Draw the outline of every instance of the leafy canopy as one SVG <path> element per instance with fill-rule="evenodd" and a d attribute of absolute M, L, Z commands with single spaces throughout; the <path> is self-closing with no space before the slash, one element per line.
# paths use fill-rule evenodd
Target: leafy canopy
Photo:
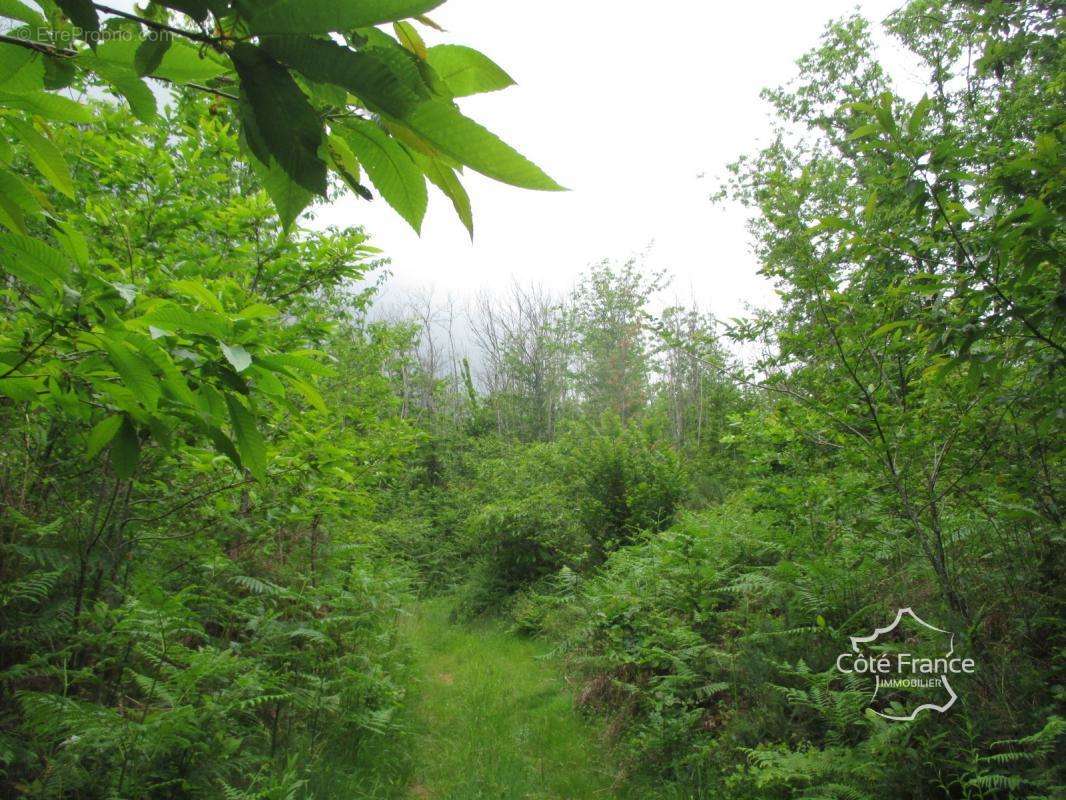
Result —
<path fill-rule="evenodd" d="M 128 13 L 84 0 L 42 0 L 43 15 L 15 0 L 0 7 L 0 16 L 25 24 L 10 31 L 0 44 L 0 65 L 6 77 L 0 84 L 0 103 L 58 121 L 87 121 L 85 108 L 53 92 L 85 80 L 96 80 L 127 101 L 137 117 L 148 121 L 158 113 L 158 101 L 144 78 L 210 93 L 238 108 L 247 157 L 254 162 L 287 226 L 316 196 L 326 197 L 330 172 L 361 196 L 371 196 L 360 182 L 359 163 L 384 198 L 418 231 L 425 212 L 426 178 L 452 201 L 464 225 L 473 232 L 468 199 L 455 173 L 467 167 L 505 183 L 526 189 L 557 190 L 563 188 L 528 159 L 461 112 L 454 98 L 506 88 L 514 81 L 485 54 L 459 45 L 427 46 L 410 18 L 427 28 L 440 28 L 424 14 L 442 3 L 429 0 L 370 0 L 339 2 L 224 0 L 149 3 L 141 13 Z M 45 168 L 46 177 L 69 190 L 60 168 Z M 374 26 L 392 22 L 392 34 Z M 367 138 L 388 141 L 367 147 Z"/>
<path fill-rule="evenodd" d="M 225 299 L 205 273 L 173 261 L 153 226 L 138 252 L 129 226 L 84 207 L 73 176 L 82 166 L 66 157 L 74 154 L 117 173 L 107 181 L 115 193 L 144 193 L 163 175 L 122 180 L 123 156 L 144 155 L 126 138 L 109 154 L 62 145 L 89 135 L 68 125 L 116 124 L 102 106 L 71 100 L 63 89 L 100 90 L 119 96 L 148 128 L 169 124 L 174 102 L 150 88 L 147 79 L 179 89 L 178 107 L 188 95 L 207 95 L 206 117 L 220 119 L 219 141 L 240 130 L 234 157 L 254 174 L 236 176 L 246 191 L 266 190 L 282 225 L 260 235 L 293 237 L 293 223 L 315 198 L 325 198 L 338 184 L 369 200 L 365 179 L 417 231 L 427 208 L 427 179 L 448 197 L 465 227 L 473 234 L 472 204 L 459 178 L 465 166 L 519 187 L 547 190 L 562 188 L 538 167 L 459 110 L 454 97 L 501 89 L 513 81 L 485 55 L 461 46 L 427 46 L 415 26 L 438 28 L 425 14 L 441 3 L 424 0 L 319 1 L 195 0 L 152 2 L 132 14 L 86 0 L 39 0 L 40 12 L 18 0 L 0 3 L 0 16 L 12 25 L 0 40 L 0 143 L 0 162 L 0 266 L 13 324 L 0 339 L 0 397 L 86 422 L 88 408 L 103 410 L 85 447 L 90 458 L 107 452 L 116 471 L 129 478 L 149 443 L 173 449 L 176 437 L 202 436 L 233 463 L 263 481 L 271 455 L 256 422 L 270 405 L 286 402 L 285 387 L 313 406 L 322 405 L 313 381 L 329 371 L 318 352 L 280 337 L 282 306 L 260 296 L 263 259 L 244 303 Z M 354 236 L 337 278 L 374 252 Z M 224 179 L 218 174 L 186 179 L 185 190 L 210 194 Z M 126 252 L 103 252 L 97 241 L 118 226 L 123 232 Z M 169 218 L 173 186 L 151 219 Z M 203 253 L 212 270 L 228 243 Z M 246 259 L 229 254 L 229 270 L 236 274 Z M 308 274 L 291 293 L 318 281 Z M 391 33 L 374 26 L 393 22 Z"/>

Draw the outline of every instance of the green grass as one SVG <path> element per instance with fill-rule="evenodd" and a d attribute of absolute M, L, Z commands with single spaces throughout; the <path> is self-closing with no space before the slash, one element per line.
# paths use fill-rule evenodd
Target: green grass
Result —
<path fill-rule="evenodd" d="M 345 743 L 325 760 L 333 769 L 315 774 L 309 787 L 317 800 L 602 800 L 626 798 L 652 800 L 663 796 L 649 787 L 629 786 L 625 792 L 614 785 L 617 771 L 598 727 L 575 712 L 571 692 L 543 643 L 516 636 L 496 621 L 450 622 L 451 600 L 439 599 L 415 604 L 402 627 L 412 654 L 411 697 L 399 732 Z"/>
<path fill-rule="evenodd" d="M 420 673 L 420 691 L 412 712 L 417 721 L 415 757 L 408 791 L 411 797 L 447 800 L 549 800 L 577 800 L 612 797 L 613 772 L 599 743 L 598 732 L 574 711 L 570 693 L 554 665 L 544 660 L 544 647 L 533 641 L 513 636 L 496 623 L 482 622 L 458 625 L 448 622 L 450 605 L 444 600 L 417 605 L 406 626 Z"/>

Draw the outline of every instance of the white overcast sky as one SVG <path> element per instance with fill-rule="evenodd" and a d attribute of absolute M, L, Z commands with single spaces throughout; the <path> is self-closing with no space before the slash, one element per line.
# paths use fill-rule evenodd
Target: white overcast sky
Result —
<path fill-rule="evenodd" d="M 653 3 L 624 0 L 450 0 L 431 15 L 448 33 L 427 35 L 428 43 L 451 42 L 474 46 L 493 58 L 517 80 L 515 88 L 461 100 L 464 111 L 503 137 L 571 190 L 565 193 L 530 192 L 495 183 L 469 172 L 465 181 L 474 206 L 475 238 L 472 244 L 447 201 L 431 188 L 430 204 L 420 238 L 378 199 L 369 204 L 351 197 L 316 211 L 316 225 L 363 225 L 392 260 L 391 290 L 385 295 L 433 287 L 435 295 L 466 297 L 483 288 L 505 288 L 513 279 L 565 291 L 587 265 L 603 258 L 619 260 L 647 251 L 646 263 L 674 274 L 673 294 L 725 319 L 743 314 L 747 304 L 765 305 L 773 291 L 757 274 L 741 209 L 725 209 L 708 201 L 726 164 L 764 139 L 768 130 L 768 109 L 758 96 L 762 87 L 779 85 L 796 76 L 795 59 L 815 45 L 827 21 L 857 9 L 876 22 L 898 7 L 902 0 L 748 0 L 737 4 L 704 0 L 659 0 Z"/>

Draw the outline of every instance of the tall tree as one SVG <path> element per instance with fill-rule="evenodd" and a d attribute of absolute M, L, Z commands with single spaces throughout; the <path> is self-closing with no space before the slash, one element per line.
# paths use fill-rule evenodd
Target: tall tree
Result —
<path fill-rule="evenodd" d="M 568 310 L 575 354 L 572 364 L 575 385 L 586 405 L 594 412 L 612 412 L 625 422 L 641 411 L 647 399 L 651 367 L 651 352 L 648 327 L 648 299 L 665 284 L 661 273 L 645 277 L 635 261 L 631 260 L 618 267 L 602 261 L 583 276 L 574 293 Z"/>
<path fill-rule="evenodd" d="M 562 303 L 538 287 L 521 287 L 515 283 L 505 299 L 485 293 L 477 298 L 472 330 L 479 350 L 486 390 L 495 413 L 499 433 L 515 435 L 525 440 L 549 440 L 553 438 L 567 391 L 566 371 L 569 352 Z"/>
<path fill-rule="evenodd" d="M 1032 511 L 1028 534 L 996 549 L 998 556 L 1017 564 L 1009 591 L 1039 605 L 1039 581 L 1021 586 L 1014 578 L 1054 568 L 1050 538 L 1061 521 L 1062 385 L 1064 322 L 1062 287 L 1064 198 L 1062 170 L 1064 104 L 1056 100 L 1066 68 L 1055 12 L 1043 3 L 912 3 L 889 20 L 889 28 L 927 67 L 931 93 L 914 103 L 895 94 L 872 55 L 874 47 L 865 24 L 856 17 L 830 27 L 822 47 L 801 61 L 803 77 L 795 87 L 767 93 L 784 123 L 801 128 L 802 137 L 781 130 L 774 144 L 735 166 L 737 195 L 761 212 L 754 225 L 764 272 L 781 286 L 782 308 L 747 330 L 772 336 L 777 352 L 761 366 L 772 375 L 769 386 L 798 407 L 788 412 L 823 441 L 843 449 L 849 467 L 880 477 L 871 490 L 890 512 L 901 543 L 922 553 L 944 599 L 963 623 L 972 624 L 981 613 L 982 582 L 958 529 L 963 515 L 978 514 L 982 525 L 997 526 L 1002 503 L 1020 502 Z"/>

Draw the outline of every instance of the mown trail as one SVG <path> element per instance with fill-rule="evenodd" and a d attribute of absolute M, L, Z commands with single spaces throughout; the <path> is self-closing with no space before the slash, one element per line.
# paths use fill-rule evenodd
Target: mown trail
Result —
<path fill-rule="evenodd" d="M 414 757 L 407 792 L 409 798 L 440 800 L 573 800 L 614 798 L 613 771 L 596 730 L 575 712 L 570 693 L 555 665 L 543 658 L 545 646 L 513 635 L 494 622 L 458 624 L 448 621 L 450 606 L 446 600 L 417 604 L 405 626 L 419 672 L 419 694 L 411 708 L 414 739 Z"/>

